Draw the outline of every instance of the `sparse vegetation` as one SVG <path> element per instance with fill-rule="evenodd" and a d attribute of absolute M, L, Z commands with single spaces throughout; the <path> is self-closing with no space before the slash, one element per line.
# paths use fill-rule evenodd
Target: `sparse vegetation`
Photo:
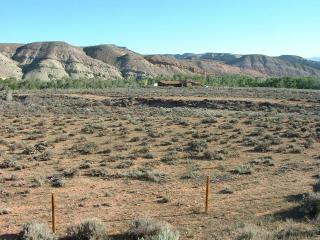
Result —
<path fill-rule="evenodd" d="M 24 222 L 33 219 L 47 221 L 50 204 L 51 193 L 56 192 L 59 237 L 65 237 L 66 226 L 77 223 L 76 219 L 93 216 L 101 218 L 101 222 L 110 222 L 104 232 L 112 239 L 139 239 L 134 234 L 129 236 L 126 232 L 133 217 L 151 214 L 169 222 L 173 227 L 166 228 L 167 224 L 162 224 L 157 234 L 141 235 L 144 240 L 177 239 L 175 228 L 180 230 L 180 239 L 236 239 L 241 236 L 245 239 L 263 239 L 264 233 L 272 239 L 293 239 L 319 237 L 317 224 L 318 212 L 317 200 L 319 175 L 319 108 L 320 94 L 315 91 L 260 89 L 196 88 L 123 88 L 71 90 L 14 91 L 11 103 L 5 101 L 5 91 L 0 99 L 2 108 L 0 133 L 0 193 L 1 219 L 4 224 L 0 223 L 1 233 L 9 234 L 17 232 Z M 203 215 L 206 175 L 210 177 L 209 214 Z M 250 224 L 240 228 L 241 223 L 250 220 Z M 288 218 L 293 219 L 293 224 L 286 223 Z M 23 208 L 24 218 L 19 213 Z M 11 210 L 7 215 L 4 210 Z"/>

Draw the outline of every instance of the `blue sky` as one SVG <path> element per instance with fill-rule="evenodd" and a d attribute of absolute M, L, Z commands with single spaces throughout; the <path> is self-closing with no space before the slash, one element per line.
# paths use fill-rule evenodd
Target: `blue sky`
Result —
<path fill-rule="evenodd" d="M 310 57 L 320 55 L 320 0 L 314 0 L 160 0 L 34 0 L 0 0 L 1 13 L 0 18 L 0 42 L 14 42 L 25 43 L 37 41 L 46 41 L 59 40 L 81 46 L 108 43 L 124 46 L 135 51 L 146 54 L 156 53 L 213 52 L 224 52 L 248 54 L 253 53 L 260 53 L 269 55 L 292 54 Z"/>

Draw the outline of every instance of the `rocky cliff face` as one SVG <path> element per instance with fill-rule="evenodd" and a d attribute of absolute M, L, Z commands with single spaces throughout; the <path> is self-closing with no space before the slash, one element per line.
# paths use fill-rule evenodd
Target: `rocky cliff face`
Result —
<path fill-rule="evenodd" d="M 23 45 L 21 44 L 0 44 L 0 78 L 33 79 L 45 80 L 67 78 L 90 78 L 97 77 L 105 79 L 118 79 L 130 77 L 137 78 L 163 76 L 171 76 L 175 74 L 205 74 L 215 76 L 230 75 L 234 74 L 258 77 L 276 76 L 277 77 L 287 76 L 298 77 L 305 76 L 320 77 L 320 63 L 315 61 L 308 60 L 297 56 L 289 56 L 271 57 L 263 55 L 238 55 L 226 53 L 212 53 L 198 54 L 188 53 L 180 55 L 151 55 L 145 56 L 132 51 L 126 48 L 120 47 L 113 45 L 104 45 L 84 47 L 76 47 L 63 42 L 37 42 Z"/>

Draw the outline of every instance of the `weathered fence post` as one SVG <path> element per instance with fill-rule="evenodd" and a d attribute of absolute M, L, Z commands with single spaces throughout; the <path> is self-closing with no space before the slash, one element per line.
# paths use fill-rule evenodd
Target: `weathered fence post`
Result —
<path fill-rule="evenodd" d="M 206 187 L 206 191 L 205 206 L 205 213 L 208 214 L 208 210 L 209 196 L 209 190 L 210 178 L 211 177 L 207 176 Z"/>
<path fill-rule="evenodd" d="M 53 192 L 51 197 L 52 209 L 52 216 L 51 214 L 52 218 L 52 231 L 54 234 L 56 230 L 55 219 L 55 197 Z"/>

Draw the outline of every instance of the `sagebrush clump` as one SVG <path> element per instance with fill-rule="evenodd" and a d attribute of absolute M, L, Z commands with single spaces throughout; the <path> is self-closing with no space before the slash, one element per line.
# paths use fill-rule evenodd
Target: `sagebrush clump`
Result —
<path fill-rule="evenodd" d="M 157 221 L 153 219 L 148 218 L 144 218 L 142 219 L 138 219 L 136 220 L 132 223 L 130 229 L 129 227 L 128 235 L 136 239 L 143 240 L 178 240 L 179 238 L 179 233 L 171 229 L 169 225 L 166 223 Z"/>
<path fill-rule="evenodd" d="M 68 237 L 78 240 L 109 240 L 108 236 L 106 232 L 106 227 L 104 223 L 103 223 L 98 219 L 87 219 L 80 223 L 80 224 L 72 226 L 67 229 L 67 233 Z"/>
<path fill-rule="evenodd" d="M 54 235 L 47 225 L 41 223 L 35 222 L 31 222 L 24 225 L 22 230 L 20 233 L 20 239 L 23 240 L 55 240 L 59 239 Z"/>

